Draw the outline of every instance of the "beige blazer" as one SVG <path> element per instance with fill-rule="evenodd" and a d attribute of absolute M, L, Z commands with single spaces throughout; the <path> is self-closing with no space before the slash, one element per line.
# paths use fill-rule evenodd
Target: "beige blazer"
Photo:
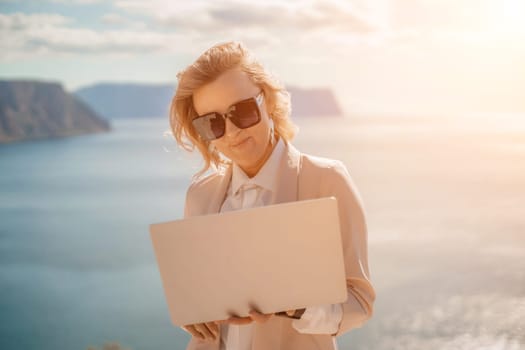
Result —
<path fill-rule="evenodd" d="M 343 317 L 336 334 L 301 334 L 292 327 L 292 319 L 276 316 L 271 317 L 266 323 L 254 323 L 254 334 L 252 350 L 331 350 L 338 349 L 334 338 L 362 325 L 372 316 L 375 293 L 370 281 L 367 254 L 367 230 L 361 198 L 344 165 L 339 161 L 316 157 L 301 153 L 290 144 L 287 144 L 287 151 L 280 164 L 276 203 L 280 203 L 331 196 L 335 196 L 338 200 L 341 231 L 347 281 L 348 299 L 343 305 Z M 188 189 L 185 206 L 185 217 L 218 213 L 223 202 L 231 177 L 231 166 L 221 172 L 214 173 L 192 183 Z M 215 342 L 206 342 L 192 337 L 186 350 L 219 350 L 219 336 Z"/>

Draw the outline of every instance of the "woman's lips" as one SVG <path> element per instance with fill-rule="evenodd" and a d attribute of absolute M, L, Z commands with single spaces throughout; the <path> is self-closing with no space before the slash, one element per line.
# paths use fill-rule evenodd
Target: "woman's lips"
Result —
<path fill-rule="evenodd" d="M 239 142 L 235 143 L 232 143 L 231 146 L 232 148 L 236 148 L 241 146 L 245 144 L 250 138 L 251 137 L 248 137 L 244 139 Z"/>

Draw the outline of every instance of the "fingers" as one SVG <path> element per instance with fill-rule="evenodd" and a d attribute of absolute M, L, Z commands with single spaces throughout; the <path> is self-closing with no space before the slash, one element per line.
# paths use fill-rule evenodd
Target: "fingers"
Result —
<path fill-rule="evenodd" d="M 204 336 L 196 329 L 194 325 L 187 325 L 183 327 L 186 330 L 194 337 L 199 339 L 204 340 Z"/>
<path fill-rule="evenodd" d="M 217 324 L 224 324 L 243 325 L 248 324 L 254 321 L 261 323 L 267 322 L 274 314 L 266 314 L 262 313 L 255 309 L 253 309 L 249 312 L 249 316 L 245 317 L 232 316 L 229 318 L 224 320 L 216 321 Z"/>
<path fill-rule="evenodd" d="M 204 336 L 204 340 L 215 340 L 215 335 L 211 329 L 210 331 L 210 329 L 206 323 L 202 323 L 194 325 L 198 332 L 199 332 Z"/>
<path fill-rule="evenodd" d="M 213 322 L 208 323 L 203 323 L 188 325 L 184 327 L 187 330 L 195 337 L 201 340 L 209 341 L 213 341 L 217 338 L 219 334 L 218 329 L 218 325 Z"/>
<path fill-rule="evenodd" d="M 215 336 L 216 339 L 219 335 L 219 325 L 217 323 L 213 322 L 210 322 L 206 323 L 206 325 Z"/>
<path fill-rule="evenodd" d="M 213 339 L 215 340 L 219 335 L 219 326 L 214 322 L 207 322 L 206 325 L 213 335 L 214 336 Z"/>

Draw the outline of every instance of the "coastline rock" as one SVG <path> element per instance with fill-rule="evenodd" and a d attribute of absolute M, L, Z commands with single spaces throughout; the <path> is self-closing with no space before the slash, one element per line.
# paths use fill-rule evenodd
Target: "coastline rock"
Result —
<path fill-rule="evenodd" d="M 106 131 L 110 130 L 109 122 L 101 118 L 86 104 L 64 90 L 61 84 L 54 82 L 50 82 L 23 80 L 0 80 L 0 143 L 11 142 L 34 139 L 59 137 Z"/>

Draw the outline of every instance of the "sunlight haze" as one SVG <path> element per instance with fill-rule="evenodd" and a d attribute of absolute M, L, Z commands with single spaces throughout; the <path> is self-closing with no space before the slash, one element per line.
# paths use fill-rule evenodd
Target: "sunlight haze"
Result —
<path fill-rule="evenodd" d="M 228 40 L 242 40 L 272 70 L 287 84 L 308 87 L 331 87 L 347 113 L 361 113 L 374 112 L 384 114 L 409 113 L 423 114 L 449 112 L 525 112 L 525 98 L 522 87 L 525 79 L 525 4 L 520 0 L 406 1 L 402 0 L 344 1 L 267 1 L 263 2 L 202 0 L 189 2 L 160 0 L 148 1 L 123 0 L 113 1 L 18 1 L 0 0 L 0 75 L 4 78 L 36 78 L 61 81 L 70 90 L 102 81 L 175 83 L 176 73 L 212 44 Z"/>

